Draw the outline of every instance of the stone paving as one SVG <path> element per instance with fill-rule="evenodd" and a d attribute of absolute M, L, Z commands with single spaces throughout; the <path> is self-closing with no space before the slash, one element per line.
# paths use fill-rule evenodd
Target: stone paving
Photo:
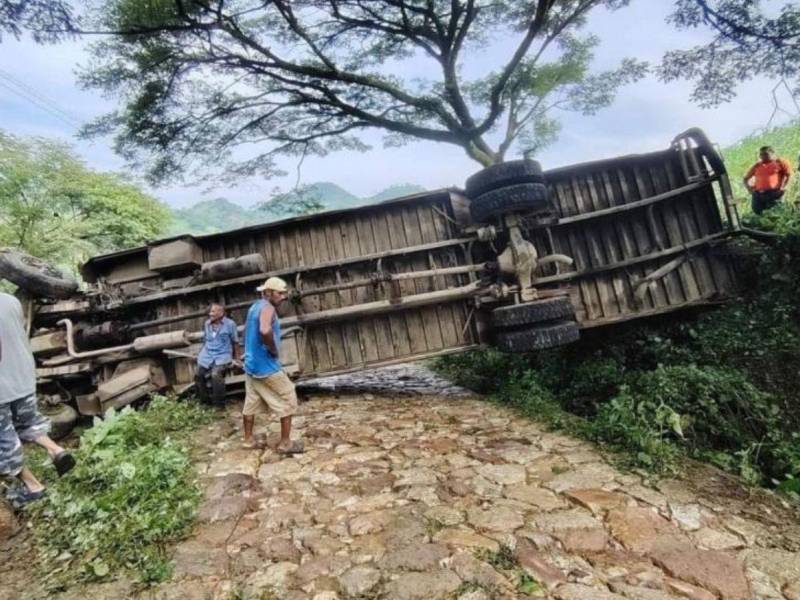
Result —
<path fill-rule="evenodd" d="M 244 599 L 329 600 L 355 598 L 478 600 L 541 597 L 568 600 L 764 599 L 800 600 L 800 535 L 797 517 L 776 499 L 744 490 L 731 477 L 703 467 L 688 480 L 667 479 L 651 485 L 642 476 L 616 470 L 592 444 L 544 430 L 541 426 L 478 399 L 443 395 L 404 397 L 363 393 L 340 396 L 327 392 L 309 396 L 296 420 L 296 433 L 306 441 L 307 453 L 282 460 L 272 451 L 242 450 L 239 443 L 238 406 L 231 406 L 225 417 L 198 435 L 195 456 L 205 495 L 194 534 L 175 548 L 173 580 L 143 593 L 124 581 L 69 592 L 63 598 Z M 256 431 L 268 431 L 272 443 L 277 442 L 277 424 L 261 419 Z"/>
<path fill-rule="evenodd" d="M 564 600 L 598 599 L 800 599 L 800 559 L 796 520 L 779 531 L 773 523 L 752 517 L 754 506 L 745 491 L 736 490 L 726 498 L 714 493 L 704 497 L 679 480 L 664 480 L 650 488 L 640 476 L 617 471 L 589 444 L 543 430 L 540 426 L 477 399 L 375 397 L 369 394 L 340 397 L 315 396 L 303 405 L 296 431 L 307 441 L 307 454 L 280 460 L 270 449 L 262 453 L 239 449 L 235 412 L 211 430 L 216 440 L 200 468 L 207 491 L 195 536 L 176 547 L 175 580 L 152 593 L 155 598 L 264 598 L 330 600 L 338 598 L 461 599 L 548 597 Z M 763 505 L 756 512 L 781 510 Z"/>

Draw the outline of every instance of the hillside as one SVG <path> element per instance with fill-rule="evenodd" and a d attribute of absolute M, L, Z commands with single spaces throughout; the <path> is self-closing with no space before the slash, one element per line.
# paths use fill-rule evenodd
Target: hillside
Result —
<path fill-rule="evenodd" d="M 732 145 L 722 149 L 723 155 L 735 196 L 749 213 L 749 196 L 742 183 L 743 176 L 747 171 L 758 159 L 758 151 L 761 146 L 768 145 L 773 146 L 779 156 L 789 161 L 794 170 L 798 165 L 798 154 L 800 154 L 800 120 L 786 125 L 772 128 L 765 131 L 751 134 Z M 798 173 L 795 173 L 788 191 L 789 197 L 795 199 L 800 191 L 800 184 L 798 184 Z"/>
<path fill-rule="evenodd" d="M 223 198 L 218 198 L 199 202 L 187 208 L 173 210 L 173 221 L 166 235 L 191 234 L 208 234 L 276 220 L 281 217 L 258 208 L 247 208 Z M 391 186 L 372 196 L 361 198 L 349 192 L 336 184 L 329 182 L 317 182 L 306 187 L 303 195 L 312 196 L 324 206 L 324 210 L 344 209 L 382 201 L 401 196 L 426 191 L 423 187 L 413 184 L 399 184 Z"/>
<path fill-rule="evenodd" d="M 250 210 L 223 198 L 217 198 L 212 200 L 202 201 L 188 208 L 173 210 L 173 222 L 170 228 L 169 233 L 174 235 L 182 233 L 205 234 L 227 229 L 232 229 L 244 226 L 254 221 L 256 211 Z"/>
<path fill-rule="evenodd" d="M 424 187 L 414 184 L 397 184 L 399 185 L 394 185 L 368 198 L 364 199 L 364 204 L 384 201 L 389 199 L 418 193 L 426 191 Z"/>
<path fill-rule="evenodd" d="M 359 198 L 336 184 L 329 182 L 320 182 L 309 185 L 308 192 L 316 196 L 325 206 L 326 210 L 333 209 L 346 208 L 359 204 Z"/>

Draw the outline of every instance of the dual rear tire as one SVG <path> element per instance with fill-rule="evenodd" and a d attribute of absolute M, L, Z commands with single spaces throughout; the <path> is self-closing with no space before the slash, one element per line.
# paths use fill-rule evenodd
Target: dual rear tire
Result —
<path fill-rule="evenodd" d="M 535 160 L 516 160 L 487 167 L 472 176 L 467 180 L 465 188 L 466 194 L 471 200 L 471 213 L 474 220 L 480 224 L 502 215 L 510 213 L 545 214 L 552 213 L 553 207 L 550 201 L 541 165 Z"/>
<path fill-rule="evenodd" d="M 547 299 L 497 308 L 491 314 L 491 319 L 494 330 L 495 345 L 501 351 L 511 353 L 521 353 L 558 347 L 577 341 L 580 336 L 579 327 L 575 319 L 574 309 L 568 297 L 556 297 Z"/>
<path fill-rule="evenodd" d="M 534 160 L 517 160 L 490 166 L 476 173 L 467 180 L 465 190 L 471 201 L 470 208 L 473 220 L 478 223 L 485 223 L 494 218 L 511 213 L 519 213 L 538 216 L 550 215 L 555 212 L 549 195 L 541 165 Z M 574 309 L 568 297 L 555 297 L 526 303 L 500 307 L 492 311 L 491 316 L 495 346 L 502 351 L 512 353 L 521 353 L 557 347 L 576 341 L 580 336 Z"/>

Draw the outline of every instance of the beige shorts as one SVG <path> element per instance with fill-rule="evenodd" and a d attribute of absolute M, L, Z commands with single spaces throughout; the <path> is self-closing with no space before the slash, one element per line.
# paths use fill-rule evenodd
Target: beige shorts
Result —
<path fill-rule="evenodd" d="M 263 378 L 257 378 L 246 374 L 245 385 L 245 400 L 242 415 L 250 416 L 262 413 L 274 412 L 278 418 L 282 418 L 294 415 L 297 411 L 298 403 L 294 385 L 283 370 Z"/>

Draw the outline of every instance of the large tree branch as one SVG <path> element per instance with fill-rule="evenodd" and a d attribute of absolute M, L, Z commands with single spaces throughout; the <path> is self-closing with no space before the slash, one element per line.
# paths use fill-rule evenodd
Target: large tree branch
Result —
<path fill-rule="evenodd" d="M 540 34 L 547 22 L 547 18 L 555 0 L 539 0 L 534 17 L 531 21 L 523 38 L 511 58 L 506 64 L 498 79 L 492 87 L 490 94 L 490 106 L 489 115 L 486 120 L 486 131 L 490 128 L 502 109 L 500 101 L 502 94 L 510 78 L 530 48 L 536 36 Z"/>
<path fill-rule="evenodd" d="M 347 71 L 324 69 L 308 64 L 298 64 L 281 58 L 271 50 L 245 34 L 236 23 L 226 19 L 224 31 L 243 46 L 252 50 L 269 59 L 267 66 L 281 69 L 293 74 L 327 81 L 348 83 L 374 89 L 387 94 L 397 100 L 424 111 L 436 113 L 448 129 L 457 131 L 461 129 L 460 123 L 450 115 L 440 102 L 432 98 L 414 96 L 378 78 L 361 75 Z"/>
<path fill-rule="evenodd" d="M 461 13 L 457 6 L 458 0 L 451 0 L 453 5 L 456 5 L 451 15 L 451 20 L 447 31 L 452 33 L 447 40 L 447 48 L 443 50 L 441 61 L 443 72 L 444 84 L 448 99 L 456 114 L 465 128 L 471 130 L 475 128 L 475 123 L 461 92 L 456 71 L 460 46 L 456 44 Z M 461 27 L 467 29 L 475 16 L 474 0 L 468 0 L 468 5 L 465 17 L 465 22 Z"/>
<path fill-rule="evenodd" d="M 433 141 L 453 143 L 463 146 L 463 140 L 454 133 L 448 130 L 438 130 L 388 118 L 380 114 L 376 115 L 343 100 L 329 87 L 303 80 L 295 79 L 286 75 L 280 75 L 272 71 L 265 70 L 261 73 L 266 76 L 289 86 L 292 93 L 306 105 L 337 109 L 343 117 L 352 117 L 367 122 L 376 127 L 403 134 Z"/>
<path fill-rule="evenodd" d="M 725 37 L 738 43 L 741 43 L 741 36 L 747 36 L 767 41 L 778 47 L 786 45 L 785 41 L 800 37 L 800 32 L 794 35 L 778 34 L 770 34 L 755 27 L 749 27 L 737 22 L 716 10 L 710 6 L 707 0 L 694 0 L 702 10 L 704 17 L 704 21 Z"/>
<path fill-rule="evenodd" d="M 303 27 L 296 18 L 289 2 L 281 0 L 273 0 L 273 4 L 281 14 L 293 32 L 301 38 L 311 50 L 330 71 L 337 72 L 338 70 L 333 60 L 324 53 L 314 42 Z"/>
<path fill-rule="evenodd" d="M 506 86 L 509 80 L 530 48 L 534 39 L 545 27 L 550 9 L 554 6 L 555 0 L 541 0 L 537 6 L 536 14 L 529 27 L 525 36 L 512 57 L 491 89 L 489 113 L 482 123 L 477 128 L 477 133 L 481 135 L 491 128 L 503 110 L 501 99 Z M 599 0 L 583 0 L 571 14 L 560 22 L 545 39 L 531 62 L 536 64 L 550 44 L 558 38 L 567 28 L 573 24 L 596 4 Z"/>
<path fill-rule="evenodd" d="M 340 0 L 329 0 L 333 17 L 340 22 L 345 23 L 352 27 L 361 29 L 381 32 L 393 37 L 409 40 L 435 59 L 439 60 L 440 54 L 431 44 L 438 43 L 438 38 L 425 28 L 413 25 L 406 11 L 408 7 L 404 1 L 400 1 L 401 19 L 399 23 L 391 21 L 367 7 L 358 6 L 371 17 L 369 19 L 356 17 L 342 12 Z M 386 0 L 390 4 L 397 6 L 397 3 Z"/>

